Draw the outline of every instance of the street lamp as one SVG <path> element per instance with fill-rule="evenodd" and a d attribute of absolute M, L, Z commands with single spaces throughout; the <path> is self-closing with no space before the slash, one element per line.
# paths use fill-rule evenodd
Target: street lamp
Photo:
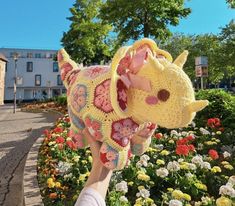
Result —
<path fill-rule="evenodd" d="M 14 58 L 15 68 L 14 84 L 14 108 L 13 113 L 16 113 L 16 98 L 17 84 L 17 63 L 19 55 L 17 52 L 15 52 L 13 58 Z"/>

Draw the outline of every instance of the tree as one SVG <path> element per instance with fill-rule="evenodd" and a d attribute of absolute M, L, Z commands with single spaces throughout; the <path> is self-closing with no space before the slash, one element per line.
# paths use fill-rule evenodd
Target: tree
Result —
<path fill-rule="evenodd" d="M 226 0 L 226 1 L 229 5 L 231 8 L 235 8 L 235 0 Z"/>
<path fill-rule="evenodd" d="M 189 15 L 191 11 L 189 8 L 184 8 L 184 0 L 128 0 L 130 1 L 122 0 L 107 0 L 105 4 L 103 4 L 101 11 L 101 17 L 104 21 L 109 23 L 113 25 L 114 31 L 118 33 L 118 39 L 119 43 L 123 43 L 129 40 L 133 39 L 135 40 L 141 37 L 151 37 L 157 39 L 164 40 L 168 38 L 171 34 L 171 33 L 167 26 L 171 25 L 175 26 L 179 24 L 179 19 L 185 17 Z"/>
<path fill-rule="evenodd" d="M 70 10 L 72 16 L 68 18 L 72 23 L 69 30 L 63 34 L 62 43 L 65 48 L 74 60 L 80 63 L 88 64 L 95 63 L 100 63 L 100 61 L 107 61 L 110 56 L 110 41 L 107 37 L 112 28 L 110 25 L 103 22 L 98 18 L 99 10 L 104 1 L 100 0 L 76 0 L 76 2 Z"/>

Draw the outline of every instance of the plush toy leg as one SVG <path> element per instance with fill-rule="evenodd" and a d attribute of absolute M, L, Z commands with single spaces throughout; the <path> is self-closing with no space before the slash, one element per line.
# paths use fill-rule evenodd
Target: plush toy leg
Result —
<path fill-rule="evenodd" d="M 151 138 L 157 126 L 151 123 L 145 123 L 141 125 L 137 128 L 136 132 L 133 136 L 131 140 L 131 152 L 135 155 L 140 155 L 144 153 L 148 148 L 151 142 Z"/>
<path fill-rule="evenodd" d="M 100 149 L 100 159 L 103 164 L 103 165 L 109 169 L 115 170 L 119 170 L 123 169 L 126 165 L 130 154 L 130 145 L 126 146 L 124 149 L 119 151 L 106 142 L 103 142 L 103 143 Z"/>

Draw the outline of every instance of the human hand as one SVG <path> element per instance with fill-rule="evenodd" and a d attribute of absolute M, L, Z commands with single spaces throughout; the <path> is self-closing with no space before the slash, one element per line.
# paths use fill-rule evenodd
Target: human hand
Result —
<path fill-rule="evenodd" d="M 147 122 L 143 124 L 142 124 L 137 128 L 135 132 L 136 132 L 136 135 L 146 138 L 150 137 L 150 135 L 151 137 L 157 127 L 157 125 L 150 123 L 152 122 Z"/>

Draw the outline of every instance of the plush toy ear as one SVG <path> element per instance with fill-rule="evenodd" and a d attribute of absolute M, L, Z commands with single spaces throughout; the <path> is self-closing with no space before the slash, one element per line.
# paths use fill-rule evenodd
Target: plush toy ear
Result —
<path fill-rule="evenodd" d="M 141 90 L 149 92 L 151 91 L 151 84 L 150 80 L 144 77 L 138 75 L 138 73 L 141 69 L 146 64 L 148 59 L 151 55 L 152 59 L 156 56 L 156 52 L 158 48 L 155 42 L 146 38 L 136 42 L 130 47 L 123 47 L 118 50 L 113 59 L 111 64 L 112 74 L 110 95 L 111 99 L 111 103 L 115 111 L 119 116 L 124 118 L 128 116 L 127 106 L 128 100 L 128 90 L 130 87 Z M 154 67 L 157 65 L 155 63 Z"/>
<path fill-rule="evenodd" d="M 68 88 L 71 83 L 74 82 L 74 81 L 77 75 L 80 71 L 80 70 L 77 65 L 76 62 L 72 61 L 69 56 L 67 52 L 63 49 L 62 49 L 58 51 L 57 58 L 61 74 L 61 79 L 63 82 L 66 88 Z"/>

